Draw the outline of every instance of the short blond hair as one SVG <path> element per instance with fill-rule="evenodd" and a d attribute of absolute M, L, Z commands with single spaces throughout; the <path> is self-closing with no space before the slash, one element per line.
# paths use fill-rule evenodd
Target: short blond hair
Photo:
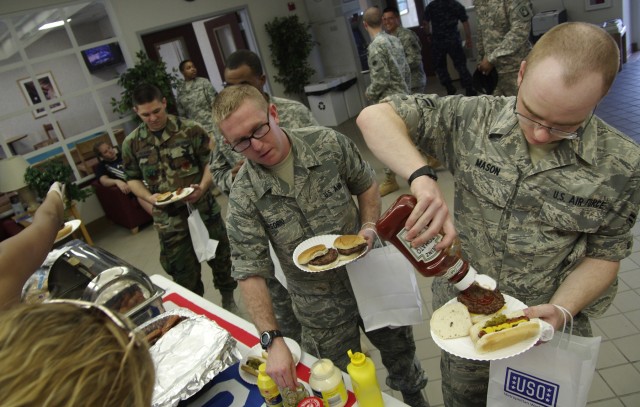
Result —
<path fill-rule="evenodd" d="M 219 126 L 221 122 L 227 118 L 240 107 L 245 100 L 250 100 L 257 104 L 256 106 L 265 110 L 268 108 L 268 103 L 265 99 L 263 94 L 257 89 L 250 85 L 243 84 L 230 86 L 222 90 L 215 98 L 212 111 L 214 122 Z"/>
<path fill-rule="evenodd" d="M 363 19 L 371 28 L 377 28 L 381 26 L 382 22 L 382 12 L 379 7 L 375 6 L 370 7 L 364 12 Z"/>
<path fill-rule="evenodd" d="M 586 74 L 595 72 L 602 75 L 603 83 L 603 96 L 607 93 L 615 78 L 619 68 L 620 56 L 618 48 L 611 36 L 601 28 L 592 24 L 580 22 L 571 22 L 557 25 L 542 36 L 535 45 L 526 58 L 527 70 L 533 68 L 547 58 L 557 59 L 565 69 L 563 77 L 567 85 L 574 85 L 584 78 Z"/>
<path fill-rule="evenodd" d="M 146 340 L 140 336 L 137 344 L 131 341 L 125 332 L 109 320 L 70 304 L 38 304 L 34 305 L 19 305 L 0 314 L 0 404 L 14 406 L 120 406 L 147 407 L 151 405 L 155 377 L 154 368 Z"/>

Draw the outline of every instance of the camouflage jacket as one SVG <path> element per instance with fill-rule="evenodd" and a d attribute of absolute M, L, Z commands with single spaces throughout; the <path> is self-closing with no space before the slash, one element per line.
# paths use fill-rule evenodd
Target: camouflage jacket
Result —
<path fill-rule="evenodd" d="M 396 31 L 393 35 L 400 39 L 410 71 L 410 89 L 423 89 L 420 93 L 424 93 L 424 88 L 427 82 L 426 75 L 423 68 L 422 57 L 422 49 L 420 41 L 416 33 L 403 27 L 398 27 Z"/>
<path fill-rule="evenodd" d="M 458 26 L 458 22 L 463 22 L 468 21 L 468 16 L 465 7 L 457 1 L 453 0 L 436 0 L 430 2 L 425 9 L 423 19 L 431 24 L 431 32 L 433 41 L 443 42 L 452 41 L 460 42 L 461 40 Z"/>
<path fill-rule="evenodd" d="M 321 127 L 309 127 L 300 129 L 285 130 L 291 140 L 294 159 L 294 190 L 270 171 L 248 160 L 239 171 L 230 194 L 227 221 L 233 266 L 232 274 L 237 280 L 256 275 L 268 278 L 274 275 L 268 244 L 271 240 L 287 280 L 289 292 L 311 294 L 315 291 L 326 294 L 332 290 L 331 282 L 341 281 L 340 276 L 344 269 L 315 273 L 308 273 L 298 269 L 292 259 L 295 248 L 306 239 L 319 235 L 355 233 L 359 229 L 360 221 L 358 211 L 352 196 L 365 192 L 373 183 L 374 171 L 362 157 L 354 143 L 348 138 L 332 129 Z"/>
<path fill-rule="evenodd" d="M 212 105 L 217 93 L 209 80 L 199 77 L 189 81 L 183 81 L 177 90 L 177 105 L 180 115 L 183 117 L 191 119 L 197 122 L 210 134 L 213 132 L 214 126 L 212 118 Z"/>
<path fill-rule="evenodd" d="M 515 97 L 439 98 L 435 95 L 392 96 L 392 105 L 405 122 L 413 140 L 419 148 L 445 162 L 455 179 L 455 222 L 462 242 L 463 254 L 478 271 L 496 278 L 500 289 L 530 305 L 547 303 L 559 285 L 585 257 L 617 262 L 630 254 L 633 240 L 630 229 L 634 226 L 640 200 L 640 147 L 632 140 L 596 117 L 591 120 L 581 137 L 575 140 L 562 140 L 556 149 L 532 165 L 526 140 L 519 127 L 514 111 Z M 586 308 L 585 313 L 590 316 L 604 312 L 615 294 L 617 283 L 599 299 Z"/>
<path fill-rule="evenodd" d="M 411 76 L 409 66 L 406 59 L 403 46 L 399 39 L 381 31 L 373 40 L 368 47 L 368 60 L 370 71 L 370 76 L 371 82 L 365 92 L 368 99 L 373 103 L 377 103 L 383 98 L 390 95 L 398 93 L 408 94 L 411 81 Z"/>
<path fill-rule="evenodd" d="M 244 158 L 243 155 L 232 150 L 230 145 L 225 142 L 225 140 L 217 125 L 214 130 L 214 137 L 217 145 L 211 155 L 210 170 L 212 174 L 214 184 L 224 193 L 229 194 L 233 182 L 231 170 L 236 163 Z M 271 96 L 268 100 L 276 106 L 278 114 L 280 127 L 292 129 L 319 125 L 309 109 L 301 103 L 293 100 Z"/>
<path fill-rule="evenodd" d="M 169 115 L 167 124 L 161 137 L 157 137 L 148 130 L 147 126 L 143 123 L 127 136 L 123 143 L 122 154 L 127 180 L 139 180 L 145 182 L 148 189 L 151 193 L 158 193 L 176 190 L 178 188 L 200 183 L 209 160 L 210 150 L 208 145 L 209 137 L 202 127 L 195 122 L 191 120 Z M 161 207 L 154 207 L 154 222 L 167 225 L 171 220 L 168 212 L 184 207 L 185 203 L 179 202 Z M 202 198 L 196 203 L 195 207 L 200 210 L 208 210 L 211 203 L 209 199 L 204 199 L 207 194 L 203 194 Z M 213 213 L 220 212 L 219 206 L 214 203 Z"/>
<path fill-rule="evenodd" d="M 518 70 L 521 63 L 531 49 L 529 38 L 533 13 L 530 0 L 475 0 L 474 4 L 479 26 L 477 30 L 478 38 L 477 43 L 479 58 L 487 58 L 496 68 L 498 72 L 514 72 Z"/>

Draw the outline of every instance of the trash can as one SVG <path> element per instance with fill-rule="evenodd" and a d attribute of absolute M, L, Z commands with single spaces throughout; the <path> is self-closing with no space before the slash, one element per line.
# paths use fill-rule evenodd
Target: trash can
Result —
<path fill-rule="evenodd" d="M 335 77 L 328 77 L 318 82 L 307 85 L 304 89 L 307 96 L 312 113 L 321 126 L 336 126 L 359 113 L 362 108 L 357 89 L 355 75 L 344 75 Z M 354 90 L 358 100 L 356 101 L 353 95 Z"/>

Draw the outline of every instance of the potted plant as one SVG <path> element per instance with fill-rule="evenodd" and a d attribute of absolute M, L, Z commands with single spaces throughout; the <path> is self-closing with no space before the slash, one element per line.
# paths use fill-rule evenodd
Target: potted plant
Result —
<path fill-rule="evenodd" d="M 71 180 L 72 175 L 72 171 L 70 166 L 64 164 L 62 160 L 53 159 L 39 164 L 38 167 L 29 166 L 25 172 L 24 178 L 26 183 L 32 191 L 34 191 L 39 198 L 44 199 L 51 185 L 57 181 L 65 184 L 65 195 L 67 199 L 66 206 L 70 207 L 74 201 L 83 201 L 92 194 L 91 189 L 82 189 Z"/>
<path fill-rule="evenodd" d="M 308 62 L 308 57 L 315 43 L 309 31 L 310 25 L 300 22 L 297 15 L 292 15 L 285 17 L 277 17 L 265 25 L 267 32 L 271 38 L 270 50 L 272 62 L 279 72 L 275 77 L 275 81 L 285 86 L 285 93 L 298 96 L 299 100 L 306 100 L 303 87 L 308 84 L 311 77 L 315 72 Z"/>
<path fill-rule="evenodd" d="M 111 97 L 111 104 L 113 112 L 125 116 L 132 113 L 133 105 L 131 99 L 133 91 L 137 86 L 145 82 L 157 86 L 161 91 L 167 100 L 167 110 L 171 113 L 177 113 L 177 109 L 173 94 L 172 89 L 177 87 L 179 80 L 177 74 L 167 72 L 166 65 L 163 61 L 158 62 L 150 59 L 142 49 L 136 55 L 138 61 L 134 67 L 126 70 L 118 79 L 118 84 L 124 89 L 121 93 L 122 97 L 118 100 Z"/>

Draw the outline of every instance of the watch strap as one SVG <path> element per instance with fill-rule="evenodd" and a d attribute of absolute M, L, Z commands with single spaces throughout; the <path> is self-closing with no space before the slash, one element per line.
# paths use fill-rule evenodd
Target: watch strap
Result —
<path fill-rule="evenodd" d="M 423 176 L 427 176 L 431 178 L 435 181 L 437 181 L 438 177 L 435 171 L 432 167 L 426 165 L 422 167 L 421 167 L 415 171 L 411 174 L 408 180 L 408 184 L 411 185 L 412 182 L 418 177 Z"/>
<path fill-rule="evenodd" d="M 284 337 L 284 336 L 280 330 L 268 330 L 270 331 L 266 331 L 262 332 L 260 337 L 261 341 L 261 345 L 264 350 L 268 350 L 267 349 L 272 343 L 275 338 L 280 337 Z M 268 336 L 268 342 L 265 343 L 261 340 L 266 333 Z"/>

